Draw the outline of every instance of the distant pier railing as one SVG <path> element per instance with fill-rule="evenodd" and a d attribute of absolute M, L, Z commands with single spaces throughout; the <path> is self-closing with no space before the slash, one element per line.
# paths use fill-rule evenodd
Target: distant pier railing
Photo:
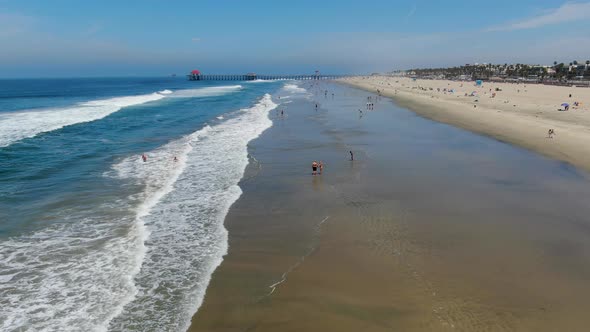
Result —
<path fill-rule="evenodd" d="M 212 81 L 241 81 L 264 80 L 331 80 L 351 76 L 349 75 L 319 75 L 315 74 L 307 75 L 270 75 L 248 74 L 239 75 L 225 74 L 189 74 L 187 76 L 188 80 L 195 81 L 207 80 Z"/>

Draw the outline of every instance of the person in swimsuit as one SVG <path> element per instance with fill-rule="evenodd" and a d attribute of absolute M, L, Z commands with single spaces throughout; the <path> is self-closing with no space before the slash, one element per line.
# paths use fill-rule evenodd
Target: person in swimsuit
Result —
<path fill-rule="evenodd" d="M 319 174 L 322 174 L 323 168 L 323 161 L 320 161 L 318 167 L 319 165 Z"/>
<path fill-rule="evenodd" d="M 315 161 L 313 161 L 312 166 L 312 175 L 314 175 L 314 177 L 317 173 L 318 163 Z"/>
<path fill-rule="evenodd" d="M 142 154 L 142 158 L 143 162 L 146 162 L 147 160 L 147 156 L 144 154 Z"/>
<path fill-rule="evenodd" d="M 173 161 L 176 162 L 178 162 L 178 160 L 176 156 L 175 155 Z"/>
<path fill-rule="evenodd" d="M 350 160 L 353 161 L 354 159 L 353 152 L 351 151 L 349 151 L 351 158 Z"/>

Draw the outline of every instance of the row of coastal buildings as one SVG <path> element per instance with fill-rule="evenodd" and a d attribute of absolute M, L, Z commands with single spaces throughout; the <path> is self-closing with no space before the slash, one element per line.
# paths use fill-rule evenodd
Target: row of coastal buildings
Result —
<path fill-rule="evenodd" d="M 574 61 L 567 64 L 555 61 L 553 65 L 506 64 L 477 63 L 473 64 L 466 64 L 461 66 L 444 68 L 419 68 L 389 73 L 395 76 L 404 76 L 428 78 L 453 79 L 459 79 L 468 80 L 475 79 L 498 80 L 525 80 L 529 81 L 533 80 L 544 81 L 590 81 L 590 59 L 582 62 Z"/>

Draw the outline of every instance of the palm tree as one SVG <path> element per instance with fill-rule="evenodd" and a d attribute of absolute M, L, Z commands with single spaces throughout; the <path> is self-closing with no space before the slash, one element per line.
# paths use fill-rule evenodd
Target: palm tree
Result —
<path fill-rule="evenodd" d="M 541 81 L 544 81 L 547 74 L 547 69 L 543 67 L 542 69 L 541 67 L 540 73 L 541 77 Z"/>
<path fill-rule="evenodd" d="M 565 64 L 563 63 L 559 63 L 556 67 L 556 78 L 559 80 L 561 80 L 564 75 Z"/>

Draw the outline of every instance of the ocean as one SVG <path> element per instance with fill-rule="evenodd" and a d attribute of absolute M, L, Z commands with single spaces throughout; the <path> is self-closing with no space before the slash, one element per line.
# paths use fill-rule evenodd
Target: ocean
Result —
<path fill-rule="evenodd" d="M 223 223 L 226 213 L 241 194 L 238 184 L 249 161 L 247 144 L 272 125 L 268 114 L 291 95 L 302 95 L 294 82 L 194 82 L 171 78 L 117 78 L 0 80 L 0 308 L 0 331 L 95 331 L 184 331 L 200 305 L 212 274 L 226 252 L 228 235 Z"/>

